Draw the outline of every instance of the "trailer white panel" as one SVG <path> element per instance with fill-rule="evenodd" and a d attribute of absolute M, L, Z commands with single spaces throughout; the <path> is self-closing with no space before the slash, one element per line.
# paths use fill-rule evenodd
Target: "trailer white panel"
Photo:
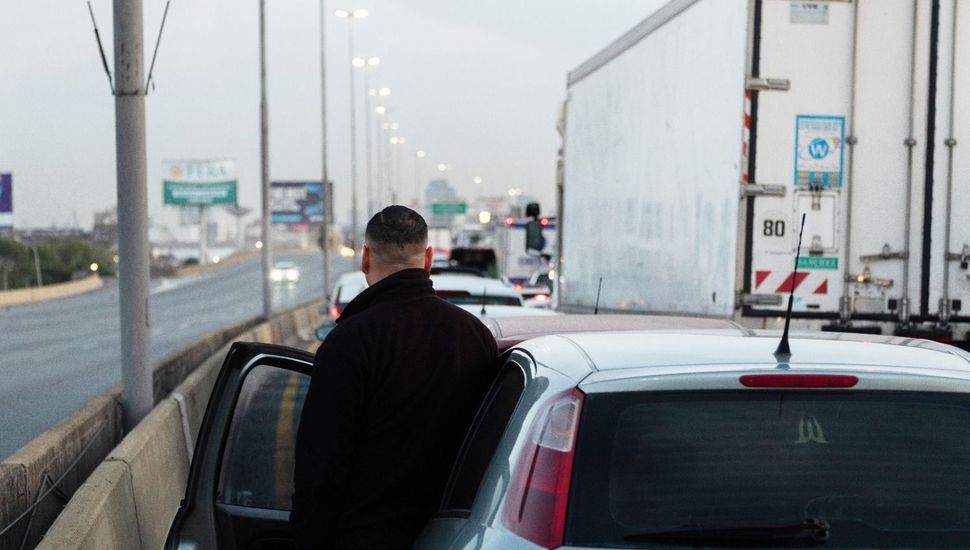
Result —
<path fill-rule="evenodd" d="M 566 120 L 563 217 L 569 224 L 562 231 L 560 299 L 564 306 L 592 307 L 596 302 L 599 278 L 603 278 L 600 307 L 608 309 L 724 315 L 733 313 L 737 243 L 738 188 L 742 142 L 747 6 L 746 0 L 720 0 L 703 2 L 676 2 L 640 26 L 656 28 L 598 69 L 570 83 Z M 676 8 L 683 10 L 664 22 Z"/>

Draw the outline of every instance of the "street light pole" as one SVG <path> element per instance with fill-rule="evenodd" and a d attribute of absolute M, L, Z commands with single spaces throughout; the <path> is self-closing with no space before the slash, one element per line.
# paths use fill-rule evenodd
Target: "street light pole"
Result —
<path fill-rule="evenodd" d="M 368 219 L 374 210 L 373 199 L 373 182 L 372 151 L 371 142 L 372 138 L 371 109 L 371 104 L 372 90 L 376 96 L 376 91 L 370 89 L 369 81 L 369 69 L 379 64 L 381 59 L 375 57 L 368 58 L 354 58 L 352 62 L 353 66 L 364 69 L 364 89 L 367 94 L 365 105 L 365 153 L 366 175 L 366 199 L 365 203 Z"/>
<path fill-rule="evenodd" d="M 326 89 L 326 46 L 325 37 L 326 15 L 325 0 L 320 0 L 320 53 L 321 75 L 321 124 L 322 142 L 321 147 L 322 169 L 322 185 L 321 194 L 323 198 L 324 205 L 320 230 L 323 256 L 323 284 L 325 297 L 331 290 L 331 262 L 329 244 L 329 225 L 331 221 L 329 213 L 332 209 L 332 202 L 333 198 L 330 194 L 330 187 L 328 183 L 327 142 L 327 112 Z"/>
<path fill-rule="evenodd" d="M 340 10 L 334 13 L 338 17 L 348 19 L 348 40 L 351 63 L 349 68 L 350 72 L 350 124 L 351 186 L 352 230 L 351 243 L 352 247 L 357 253 L 358 223 L 357 157 L 356 144 L 356 92 L 355 69 L 353 62 L 355 55 L 353 32 L 353 20 L 367 17 L 368 11 L 360 8 L 352 11 Z"/>
<path fill-rule="evenodd" d="M 423 150 L 418 150 L 415 154 L 415 185 L 414 189 L 415 195 L 414 203 L 415 209 L 419 209 L 421 205 L 420 187 L 421 183 L 421 162 L 427 153 Z"/>
<path fill-rule="evenodd" d="M 152 371 L 150 361 L 149 258 L 146 159 L 145 95 L 143 24 L 143 0 L 113 0 L 114 22 L 116 146 L 119 250 L 120 261 L 119 278 L 121 345 L 122 412 L 126 431 L 132 429 L 151 409 L 154 403 Z"/>
<path fill-rule="evenodd" d="M 33 252 L 35 268 L 36 275 L 37 287 L 43 287 L 43 282 L 42 275 L 39 258 L 39 254 L 36 246 L 30 246 Z"/>
<path fill-rule="evenodd" d="M 259 45 L 260 67 L 260 139 L 261 161 L 261 224 L 262 246 L 261 252 L 262 268 L 263 318 L 268 321 L 272 318 L 272 288 L 270 282 L 270 275 L 272 262 L 270 213 L 269 208 L 270 198 L 268 134 L 268 108 L 266 78 L 265 19 L 265 0 L 259 0 Z"/>

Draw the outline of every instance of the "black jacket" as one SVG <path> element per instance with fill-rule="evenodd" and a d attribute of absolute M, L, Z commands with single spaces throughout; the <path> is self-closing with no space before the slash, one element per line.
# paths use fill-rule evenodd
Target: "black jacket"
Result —
<path fill-rule="evenodd" d="M 298 431 L 292 521 L 300 548 L 357 549 L 408 549 L 439 504 L 443 489 L 468 427 L 497 370 L 496 344 L 492 335 L 475 316 L 435 296 L 429 275 L 421 269 L 408 269 L 393 274 L 365 290 L 346 306 L 333 330 L 319 348 Z"/>

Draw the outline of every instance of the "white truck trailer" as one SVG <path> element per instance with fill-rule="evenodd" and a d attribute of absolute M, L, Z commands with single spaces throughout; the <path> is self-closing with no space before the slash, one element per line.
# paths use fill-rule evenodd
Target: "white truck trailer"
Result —
<path fill-rule="evenodd" d="M 683 313 L 734 318 L 749 327 L 778 327 L 785 310 L 787 292 L 795 286 L 795 327 L 950 338 L 965 344 L 970 316 L 961 303 L 970 293 L 970 0 L 852 0 L 817 2 L 778 0 L 673 0 L 568 75 L 568 95 L 560 128 L 563 135 L 559 196 L 560 228 L 557 299 L 562 310 L 590 310 L 595 306 L 601 278 L 600 310 Z M 801 214 L 807 215 L 797 278 L 792 275 Z"/>

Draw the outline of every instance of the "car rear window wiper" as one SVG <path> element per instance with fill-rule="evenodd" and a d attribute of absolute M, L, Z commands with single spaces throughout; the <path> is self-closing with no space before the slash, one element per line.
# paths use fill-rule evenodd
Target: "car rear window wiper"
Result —
<path fill-rule="evenodd" d="M 641 542 L 650 542 L 674 545 L 694 546 L 699 543 L 712 546 L 727 547 L 811 547 L 823 545 L 830 538 L 830 527 L 826 520 L 818 518 L 808 518 L 797 524 L 765 527 L 739 527 L 692 529 L 669 531 L 637 533 L 624 536 L 624 541 Z"/>

